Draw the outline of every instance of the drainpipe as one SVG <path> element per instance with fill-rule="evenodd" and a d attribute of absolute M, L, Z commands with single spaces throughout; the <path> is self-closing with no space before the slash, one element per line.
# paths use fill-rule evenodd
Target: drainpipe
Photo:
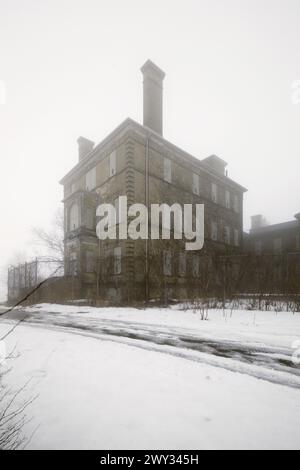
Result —
<path fill-rule="evenodd" d="M 148 235 L 145 241 L 145 295 L 146 305 L 149 301 L 149 246 L 148 242 L 149 232 L 149 146 L 150 142 L 151 134 L 148 134 L 146 141 L 146 147 L 145 170 L 145 203 L 147 210 L 147 223 Z"/>

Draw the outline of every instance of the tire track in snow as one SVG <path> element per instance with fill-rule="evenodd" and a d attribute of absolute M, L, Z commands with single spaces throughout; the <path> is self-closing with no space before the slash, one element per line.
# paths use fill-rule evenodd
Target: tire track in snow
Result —
<path fill-rule="evenodd" d="M 53 314 L 49 313 L 38 314 L 29 314 L 23 325 L 29 325 L 42 327 L 98 339 L 111 341 L 125 344 L 129 346 L 162 353 L 222 368 L 234 372 L 245 374 L 274 383 L 300 389 L 300 368 L 294 365 L 291 360 L 291 355 L 288 349 L 263 346 L 254 346 L 232 341 L 218 341 L 189 334 L 187 329 L 181 328 L 169 328 L 162 325 L 156 326 L 143 323 L 132 323 L 117 320 L 91 319 L 87 322 L 83 322 L 76 318 L 70 321 L 70 316 Z"/>

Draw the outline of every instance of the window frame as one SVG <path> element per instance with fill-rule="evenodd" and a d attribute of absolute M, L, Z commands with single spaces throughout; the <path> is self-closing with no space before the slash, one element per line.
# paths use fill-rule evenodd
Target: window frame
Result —
<path fill-rule="evenodd" d="M 78 229 L 80 225 L 79 210 L 79 206 L 77 202 L 75 200 L 70 207 L 69 212 L 68 223 L 69 221 L 69 231 L 74 231 Z M 73 209 L 74 211 L 76 207 L 76 213 L 77 214 L 73 214 Z M 74 219 L 75 221 L 76 219 L 76 224 L 72 223 Z"/>
<path fill-rule="evenodd" d="M 227 209 L 231 209 L 231 194 L 229 190 L 227 188 L 225 191 L 225 205 Z"/>
<path fill-rule="evenodd" d="M 192 186 L 193 194 L 198 195 L 199 197 L 200 193 L 200 179 L 198 174 L 197 173 L 193 173 L 193 182 Z"/>
<path fill-rule="evenodd" d="M 95 189 L 96 187 L 96 168 L 95 166 L 92 168 L 86 173 L 85 178 L 85 187 L 86 191 L 91 191 Z"/>
<path fill-rule="evenodd" d="M 213 201 L 216 205 L 218 202 L 218 185 L 216 183 L 212 182 L 211 183 L 211 197 L 212 203 Z"/>
<path fill-rule="evenodd" d="M 215 242 L 218 242 L 219 238 L 219 231 L 218 224 L 217 222 L 212 220 L 211 223 L 211 240 Z"/>
<path fill-rule="evenodd" d="M 117 171 L 117 163 L 116 154 L 116 150 L 115 150 L 111 152 L 109 156 L 109 176 L 112 177 L 116 175 Z"/>
<path fill-rule="evenodd" d="M 113 251 L 114 255 L 114 275 L 118 275 L 122 274 L 122 249 L 120 246 L 113 249 L 115 250 Z"/>
<path fill-rule="evenodd" d="M 170 183 L 172 183 L 172 162 L 169 158 L 165 157 L 164 158 L 164 171 L 163 173 L 164 177 L 164 181 Z"/>

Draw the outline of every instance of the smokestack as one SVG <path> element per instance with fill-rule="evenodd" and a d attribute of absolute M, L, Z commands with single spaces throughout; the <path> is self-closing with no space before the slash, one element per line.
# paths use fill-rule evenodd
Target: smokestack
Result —
<path fill-rule="evenodd" d="M 141 69 L 143 76 L 143 124 L 162 136 L 163 133 L 163 81 L 165 77 L 165 73 L 157 66 L 152 61 L 148 60 L 142 67 Z"/>
<path fill-rule="evenodd" d="M 89 153 L 93 150 L 94 146 L 94 142 L 84 137 L 80 136 L 77 140 L 78 145 L 79 161 L 82 161 L 88 153 Z"/>

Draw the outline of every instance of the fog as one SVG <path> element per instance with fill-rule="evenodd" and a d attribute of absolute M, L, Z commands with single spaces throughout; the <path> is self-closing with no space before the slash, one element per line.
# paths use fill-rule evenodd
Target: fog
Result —
<path fill-rule="evenodd" d="M 31 257 L 34 253 L 31 231 L 36 226 L 48 227 L 62 199 L 62 189 L 58 182 L 77 162 L 77 136 L 82 135 L 98 143 L 128 116 L 142 123 L 142 78 L 140 67 L 149 57 L 167 73 L 164 83 L 164 137 L 200 159 L 214 153 L 228 162 L 229 176 L 247 188 L 244 207 L 245 230 L 249 228 L 250 215 L 262 212 L 271 224 L 291 219 L 300 209 L 299 186 L 300 160 L 300 100 L 297 93 L 297 82 L 300 78 L 300 4 L 298 0 L 219 0 L 151 0 L 83 0 L 0 0 L 0 137 L 1 177 L 0 196 L 1 224 L 0 270 L 17 257 Z M 5 296 L 5 286 L 2 282 L 0 299 Z"/>

